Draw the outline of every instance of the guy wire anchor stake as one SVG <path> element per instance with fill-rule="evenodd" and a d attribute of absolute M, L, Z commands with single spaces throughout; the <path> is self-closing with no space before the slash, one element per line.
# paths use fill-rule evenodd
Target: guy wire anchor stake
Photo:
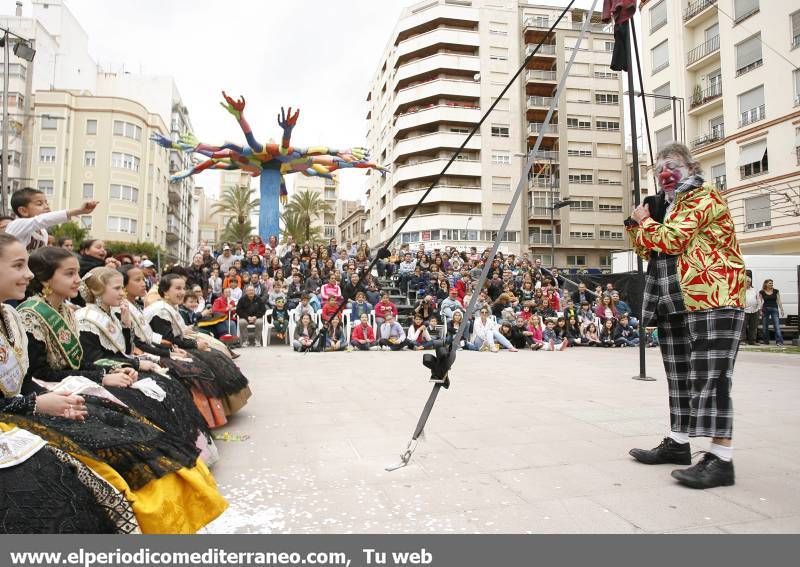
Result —
<path fill-rule="evenodd" d="M 408 444 L 405 451 L 400 455 L 401 461 L 398 463 L 384 468 L 388 472 L 392 472 L 408 465 L 410 459 L 418 444 L 418 441 L 415 439 L 411 439 Z"/>

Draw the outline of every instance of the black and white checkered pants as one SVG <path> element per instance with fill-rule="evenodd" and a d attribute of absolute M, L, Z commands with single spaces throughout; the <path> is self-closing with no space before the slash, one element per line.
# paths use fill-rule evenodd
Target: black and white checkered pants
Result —
<path fill-rule="evenodd" d="M 737 308 L 722 308 L 711 310 L 662 315 L 658 319 L 658 336 L 668 382 L 671 426 L 672 431 L 686 433 L 691 437 L 703 437 L 732 438 L 733 420 L 733 409 L 730 394 L 734 366 L 744 321 L 744 311 Z"/>

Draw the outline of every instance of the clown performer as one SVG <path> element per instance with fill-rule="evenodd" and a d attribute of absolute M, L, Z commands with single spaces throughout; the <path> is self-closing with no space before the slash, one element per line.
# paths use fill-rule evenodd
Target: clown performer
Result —
<path fill-rule="evenodd" d="M 641 324 L 649 326 L 656 323 L 668 384 L 671 428 L 667 437 L 653 450 L 633 449 L 629 452 L 639 463 L 691 465 L 690 437 L 711 437 L 710 449 L 696 465 L 670 473 L 683 485 L 699 489 L 733 485 L 735 481 L 732 457 L 733 410 L 730 393 L 734 366 L 744 320 L 745 284 L 744 263 L 736 237 L 734 223 L 726 202 L 715 186 L 704 184 L 699 165 L 685 145 L 672 143 L 659 151 L 655 166 L 660 191 L 634 210 L 625 224 L 637 254 L 649 261 L 645 283 Z"/>

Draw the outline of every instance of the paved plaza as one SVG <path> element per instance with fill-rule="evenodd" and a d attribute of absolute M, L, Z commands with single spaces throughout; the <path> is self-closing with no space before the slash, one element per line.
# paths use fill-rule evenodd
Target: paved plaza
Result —
<path fill-rule="evenodd" d="M 739 354 L 734 381 L 736 486 L 702 492 L 679 486 L 670 476 L 673 465 L 647 466 L 636 463 L 626 454 L 630 447 L 653 447 L 667 429 L 667 398 L 663 367 L 657 349 L 647 350 L 648 371 L 657 382 L 630 380 L 638 370 L 637 349 L 570 349 L 562 353 L 541 352 L 495 353 L 460 352 L 452 373 L 453 387 L 441 392 L 421 443 L 408 467 L 388 474 L 383 468 L 398 461 L 431 389 L 418 352 L 370 352 L 297 355 L 285 347 L 242 349 L 239 361 L 255 393 L 248 406 L 220 432 L 229 439 L 217 441 L 222 458 L 213 471 L 231 508 L 208 528 L 211 533 L 701 533 L 800 532 L 800 356 L 750 351 Z M 691 450 L 707 449 L 707 440 L 700 440 Z"/>

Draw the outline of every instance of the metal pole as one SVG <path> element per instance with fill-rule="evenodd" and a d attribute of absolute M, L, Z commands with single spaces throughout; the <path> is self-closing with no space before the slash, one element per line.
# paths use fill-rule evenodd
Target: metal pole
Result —
<path fill-rule="evenodd" d="M 9 139 L 8 133 L 9 125 L 8 100 L 9 95 L 10 53 L 10 40 L 8 31 L 4 32 L 4 60 L 3 64 L 4 68 L 3 85 L 3 106 L 2 110 L 3 114 L 2 125 L 2 173 L 0 181 L 2 184 L 2 189 L 1 193 L 2 203 L 0 209 L 3 215 L 8 215 L 8 184 L 9 180 L 8 171 L 10 154 L 8 149 Z"/>
<path fill-rule="evenodd" d="M 552 169 L 552 158 L 549 158 L 548 169 L 548 185 L 550 189 L 550 196 L 551 200 L 550 209 L 551 233 L 551 260 L 550 267 L 556 267 L 555 256 L 555 227 L 554 222 L 555 200 L 555 187 Z"/>
<path fill-rule="evenodd" d="M 640 193 L 640 178 L 636 118 L 636 106 L 634 90 L 633 73 L 633 64 L 630 48 L 627 51 L 627 67 L 628 93 L 631 121 L 631 132 L 633 167 L 634 201 L 636 206 L 640 205 L 641 198 Z M 640 321 L 639 326 L 639 374 L 632 377 L 634 379 L 648 381 L 654 381 L 655 379 L 646 375 L 646 364 L 645 357 L 646 339 L 644 321 Z M 637 254 L 637 271 L 640 282 L 644 281 L 643 264 L 642 259 Z"/>
<path fill-rule="evenodd" d="M 677 115 L 677 111 L 676 96 L 671 97 L 673 120 L 673 141 L 678 143 L 678 132 Z"/>

